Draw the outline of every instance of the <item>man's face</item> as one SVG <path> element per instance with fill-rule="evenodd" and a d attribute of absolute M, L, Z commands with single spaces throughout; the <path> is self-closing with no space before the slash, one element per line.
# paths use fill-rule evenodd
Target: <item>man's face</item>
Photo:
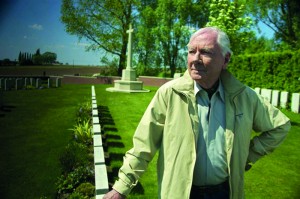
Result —
<path fill-rule="evenodd" d="M 189 43 L 188 48 L 188 54 L 187 61 L 189 73 L 192 79 L 194 80 L 202 86 L 206 88 L 210 88 L 218 79 L 222 70 L 226 69 L 228 61 L 222 54 L 219 46 L 217 43 L 217 37 L 216 33 L 212 32 L 208 32 L 200 34 L 196 37 Z"/>

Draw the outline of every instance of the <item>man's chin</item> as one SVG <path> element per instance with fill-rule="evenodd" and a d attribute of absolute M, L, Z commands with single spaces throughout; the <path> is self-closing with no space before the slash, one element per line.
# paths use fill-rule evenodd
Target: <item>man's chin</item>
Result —
<path fill-rule="evenodd" d="M 196 81 L 201 81 L 203 78 L 203 76 L 199 74 L 191 74 L 191 78 Z"/>

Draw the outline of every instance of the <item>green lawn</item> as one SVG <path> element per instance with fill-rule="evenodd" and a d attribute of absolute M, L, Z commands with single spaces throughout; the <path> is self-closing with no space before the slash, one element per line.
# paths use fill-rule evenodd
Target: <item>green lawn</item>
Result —
<path fill-rule="evenodd" d="M 284 111 L 292 121 L 293 125 L 285 142 L 269 156 L 263 158 L 255 164 L 251 170 L 245 174 L 245 186 L 246 198 L 255 199 L 279 198 L 296 199 L 300 198 L 300 191 L 299 187 L 300 181 L 300 149 L 299 145 L 300 141 L 300 115 L 286 111 Z M 109 147 L 109 152 L 113 154 L 111 165 L 113 171 L 113 175 L 117 177 L 117 169 L 121 166 L 123 153 L 132 147 L 132 137 L 136 127 L 141 117 L 157 88 L 151 88 L 151 93 L 147 94 L 141 93 L 137 94 L 115 93 L 107 93 L 103 86 L 96 86 L 97 101 L 98 105 L 107 106 L 118 131 L 107 131 L 107 135 L 118 135 L 118 136 L 108 136 L 108 140 L 113 142 L 120 141 L 119 136 L 125 147 Z M 155 198 L 157 194 L 156 169 L 155 158 L 142 178 L 139 185 L 128 198 Z"/>
<path fill-rule="evenodd" d="M 80 103 L 91 97 L 91 87 L 87 85 L 73 86 L 66 85 L 60 88 L 56 88 L 36 90 L 30 90 L 8 91 L 3 92 L 3 98 L 6 111 L 1 111 L 0 124 L 0 185 L 0 198 L 11 199 L 17 199 L 24 198 L 33 199 L 42 197 L 55 198 L 55 183 L 61 172 L 59 164 L 59 156 L 63 151 L 66 145 L 71 138 L 72 132 L 68 129 L 73 127 L 76 118 L 75 113 Z"/>
<path fill-rule="evenodd" d="M 55 183 L 60 174 L 59 157 L 71 137 L 71 133 L 68 129 L 73 127 L 75 120 L 75 113 L 80 103 L 91 97 L 91 85 L 62 85 L 64 87 L 38 90 L 5 91 L 3 98 L 9 112 L 0 111 L 0 198 L 27 198 L 31 199 L 44 197 L 55 198 Z M 291 118 L 293 126 L 285 142 L 272 154 L 259 161 L 246 175 L 245 187 L 247 198 L 300 198 L 299 186 L 300 182 L 300 151 L 299 147 L 300 139 L 300 115 L 285 111 L 285 113 Z M 105 134 L 107 138 L 108 148 L 110 155 L 110 183 L 116 178 L 118 169 L 122 163 L 122 157 L 126 151 L 132 147 L 132 135 L 148 104 L 155 93 L 157 87 L 145 87 L 152 91 L 148 93 L 139 93 L 135 94 L 106 92 L 105 89 L 110 85 L 95 85 L 98 106 L 104 111 L 106 117 L 110 119 L 110 124 L 104 125 Z M 150 164 L 149 168 L 129 198 L 157 198 L 156 165 L 156 158 Z"/>

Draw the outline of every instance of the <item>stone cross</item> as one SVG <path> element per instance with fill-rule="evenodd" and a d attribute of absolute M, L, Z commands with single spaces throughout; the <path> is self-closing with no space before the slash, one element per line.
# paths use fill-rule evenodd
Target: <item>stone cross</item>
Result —
<path fill-rule="evenodd" d="M 127 65 L 126 69 L 131 69 L 132 59 L 132 31 L 133 33 L 134 29 L 132 29 L 132 26 L 130 22 L 129 29 L 130 30 L 125 31 L 129 34 L 128 39 L 128 47 L 127 45 L 128 49 L 127 60 Z"/>

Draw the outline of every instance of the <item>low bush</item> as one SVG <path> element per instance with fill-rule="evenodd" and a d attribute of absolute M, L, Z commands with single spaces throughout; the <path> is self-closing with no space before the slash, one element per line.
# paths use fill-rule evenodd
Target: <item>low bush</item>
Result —
<path fill-rule="evenodd" d="M 73 193 L 79 185 L 83 182 L 93 182 L 94 180 L 94 168 L 90 166 L 81 166 L 75 169 L 71 172 L 61 176 L 58 180 L 57 184 L 58 196 L 65 195 L 63 194 L 69 193 Z"/>
<path fill-rule="evenodd" d="M 66 198 L 81 199 L 93 198 L 95 194 L 95 188 L 93 184 L 95 180 L 93 175 L 95 175 L 94 170 L 93 141 L 93 137 L 91 121 L 91 115 L 92 111 L 91 106 L 91 101 L 86 102 L 81 104 L 76 114 L 77 118 L 76 123 L 72 129 L 74 136 L 75 140 L 71 140 L 69 144 L 66 146 L 65 150 L 59 158 L 62 169 L 62 175 L 58 179 L 56 184 L 57 188 L 57 198 L 62 199 Z"/>
<path fill-rule="evenodd" d="M 90 119 L 86 120 L 82 120 L 82 122 L 75 125 L 74 125 L 73 129 L 71 129 L 74 133 L 75 140 L 80 143 L 85 144 L 88 146 L 92 145 L 93 143 L 93 136 L 92 127 L 90 123 Z"/>
<path fill-rule="evenodd" d="M 81 124 L 88 120 L 90 120 L 92 115 L 92 107 L 91 102 L 90 100 L 86 100 L 86 102 L 80 104 L 77 112 L 76 113 L 76 121 L 77 119 L 76 123 L 78 124 Z"/>
<path fill-rule="evenodd" d="M 67 145 L 65 150 L 59 158 L 63 173 L 66 173 L 71 172 L 78 167 L 82 166 L 83 165 L 87 165 L 90 161 L 89 150 L 87 146 L 83 144 L 79 143 L 72 141 L 74 142 L 71 142 Z"/>
<path fill-rule="evenodd" d="M 75 193 L 81 194 L 79 195 L 83 196 L 88 197 L 93 197 L 95 194 L 95 186 L 93 184 L 86 182 L 81 184 L 76 188 Z"/>

